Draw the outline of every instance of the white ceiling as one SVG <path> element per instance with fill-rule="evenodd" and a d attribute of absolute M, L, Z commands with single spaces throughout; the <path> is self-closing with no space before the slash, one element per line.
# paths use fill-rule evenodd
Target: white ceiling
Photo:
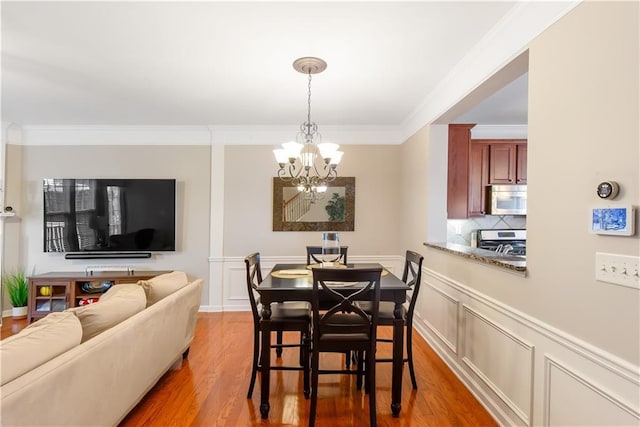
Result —
<path fill-rule="evenodd" d="M 293 70 L 292 61 L 301 56 L 319 56 L 328 62 L 328 69 L 312 79 L 312 119 L 321 125 L 399 125 L 413 113 L 448 72 L 508 13 L 515 3 L 510 1 L 353 2 L 10 2 L 2 1 L 2 121 L 26 125 L 285 125 L 302 122 L 306 117 L 307 77 Z M 526 77 L 505 88 L 508 97 L 487 108 L 476 107 L 461 118 L 473 123 L 526 124 Z M 524 91 L 524 122 L 522 115 L 522 87 Z"/>

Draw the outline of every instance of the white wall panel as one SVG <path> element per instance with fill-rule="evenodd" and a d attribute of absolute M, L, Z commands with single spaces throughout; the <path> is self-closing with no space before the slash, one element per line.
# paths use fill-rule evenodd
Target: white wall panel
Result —
<path fill-rule="evenodd" d="M 480 292 L 472 286 L 445 276 L 428 268 L 423 268 L 423 287 L 417 303 L 423 308 L 423 319 L 414 323 L 418 331 L 501 425 L 558 426 L 640 426 L 640 368 L 517 310 Z M 457 324 L 457 354 L 451 350 L 449 343 L 456 334 L 450 327 Z M 456 324 L 452 312 L 457 303 L 459 310 L 459 320 Z"/>
<path fill-rule="evenodd" d="M 546 357 L 546 392 L 547 398 L 545 402 L 546 425 L 565 426 L 640 426 L 640 414 L 632 407 L 615 395 L 615 392 L 606 389 L 594 383 L 585 375 L 572 371 L 553 359 Z"/>
<path fill-rule="evenodd" d="M 422 288 L 420 302 L 424 312 L 424 321 L 428 328 L 432 330 L 455 355 L 458 351 L 457 345 L 458 341 L 458 301 L 439 289 L 429 284 L 424 283 Z"/>
<path fill-rule="evenodd" d="M 532 393 L 532 376 L 534 349 L 532 345 L 527 343 L 512 333 L 468 306 L 463 306 L 463 343 L 462 360 L 525 424 L 530 425 Z"/>

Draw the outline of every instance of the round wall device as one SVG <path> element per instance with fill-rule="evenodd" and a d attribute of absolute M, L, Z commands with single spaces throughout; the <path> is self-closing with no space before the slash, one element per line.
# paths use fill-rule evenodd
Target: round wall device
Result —
<path fill-rule="evenodd" d="M 606 181 L 600 183 L 597 188 L 597 195 L 602 199 L 614 199 L 617 195 L 619 191 L 619 187 L 617 183 L 612 181 Z"/>

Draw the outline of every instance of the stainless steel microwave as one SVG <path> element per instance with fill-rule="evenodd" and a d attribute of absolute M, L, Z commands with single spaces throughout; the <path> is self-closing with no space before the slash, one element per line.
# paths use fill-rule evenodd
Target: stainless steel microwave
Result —
<path fill-rule="evenodd" d="M 495 185 L 491 186 L 490 197 L 490 214 L 495 215 L 526 215 L 527 201 L 527 185 Z"/>

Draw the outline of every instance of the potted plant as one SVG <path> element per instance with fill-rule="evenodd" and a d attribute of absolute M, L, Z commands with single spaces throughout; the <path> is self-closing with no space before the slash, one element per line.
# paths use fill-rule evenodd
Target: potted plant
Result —
<path fill-rule="evenodd" d="M 13 307 L 12 310 L 12 315 L 14 319 L 19 319 L 27 317 L 28 289 L 28 280 L 23 270 L 19 270 L 14 273 L 6 275 L 4 279 L 4 283 L 6 287 Z"/>

